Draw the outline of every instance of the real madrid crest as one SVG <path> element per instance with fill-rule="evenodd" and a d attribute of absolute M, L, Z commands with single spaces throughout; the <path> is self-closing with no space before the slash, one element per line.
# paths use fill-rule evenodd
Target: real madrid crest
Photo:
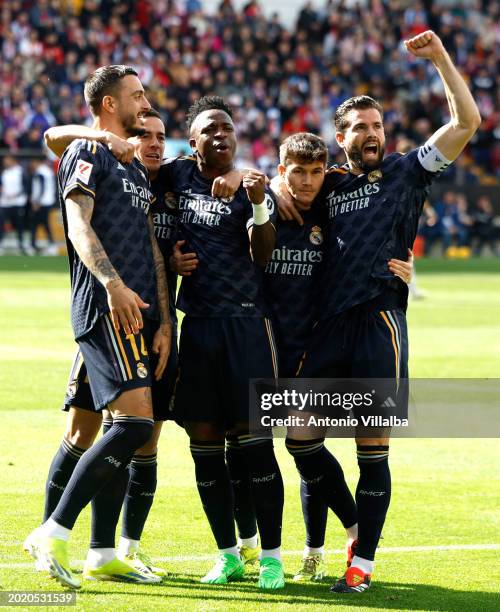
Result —
<path fill-rule="evenodd" d="M 141 362 L 140 361 L 137 365 L 137 375 L 141 378 L 146 378 L 148 374 L 148 372 L 146 366 Z"/>
<path fill-rule="evenodd" d="M 164 200 L 165 204 L 168 209 L 175 209 L 177 205 L 177 200 L 176 202 L 175 194 L 172 192 L 166 192 L 164 196 Z"/>
<path fill-rule="evenodd" d="M 368 181 L 372 183 L 382 178 L 382 172 L 378 169 L 371 171 L 368 175 Z"/>
<path fill-rule="evenodd" d="M 311 243 L 318 246 L 322 244 L 323 242 L 323 236 L 321 228 L 318 226 L 313 226 L 309 237 Z"/>

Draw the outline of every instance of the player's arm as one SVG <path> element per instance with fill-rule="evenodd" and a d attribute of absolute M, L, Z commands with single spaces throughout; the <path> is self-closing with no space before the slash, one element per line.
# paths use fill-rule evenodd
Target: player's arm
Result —
<path fill-rule="evenodd" d="M 245 168 L 243 169 L 233 169 L 225 174 L 215 178 L 212 184 L 211 194 L 213 197 L 224 198 L 232 197 L 237 191 L 246 175 L 254 171 L 252 168 Z M 266 175 L 265 179 L 267 184 L 269 181 Z"/>
<path fill-rule="evenodd" d="M 160 324 L 159 328 L 156 332 L 153 340 L 152 349 L 158 356 L 158 363 L 154 373 L 156 380 L 160 379 L 166 367 L 170 351 L 172 331 L 171 322 L 169 312 L 168 284 L 165 267 L 164 259 L 156 240 L 152 215 L 148 214 L 148 226 L 152 245 L 154 262 L 156 275 L 157 293 L 160 315 Z"/>
<path fill-rule="evenodd" d="M 126 140 L 105 130 L 98 130 L 88 126 L 70 125 L 50 127 L 44 134 L 45 142 L 50 150 L 57 156 L 61 157 L 67 147 L 75 140 L 79 139 L 94 140 L 100 142 L 106 146 L 120 162 L 129 163 L 134 159 L 134 146 Z"/>
<path fill-rule="evenodd" d="M 253 224 L 249 231 L 252 257 L 255 263 L 260 266 L 265 266 L 271 258 L 275 243 L 276 237 L 276 232 L 274 227 L 269 218 L 269 211 L 267 206 L 265 189 L 266 183 L 265 173 L 255 170 L 247 173 L 243 180 L 243 184 L 253 208 Z"/>
<path fill-rule="evenodd" d="M 426 144 L 434 145 L 441 154 L 449 162 L 454 161 L 479 127 L 481 119 L 477 106 L 464 80 L 454 65 L 440 38 L 433 32 L 429 30 L 404 42 L 406 49 L 417 57 L 431 60 L 439 73 L 445 89 L 450 115 L 450 121 L 435 132 Z"/>
<path fill-rule="evenodd" d="M 91 221 L 94 205 L 94 197 L 73 189 L 65 198 L 65 205 L 68 227 L 68 237 L 83 263 L 105 288 L 107 293 L 108 303 L 115 328 L 119 330 L 121 324 L 127 334 L 136 333 L 143 327 L 142 316 L 140 308 L 149 308 L 148 304 L 142 301 L 139 295 L 126 286 L 111 263 L 99 239 L 91 225 Z"/>

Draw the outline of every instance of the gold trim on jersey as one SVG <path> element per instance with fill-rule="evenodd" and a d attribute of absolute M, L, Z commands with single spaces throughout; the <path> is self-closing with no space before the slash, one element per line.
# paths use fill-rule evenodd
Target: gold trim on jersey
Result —
<path fill-rule="evenodd" d="M 72 191 L 76 189 L 80 189 L 84 190 L 88 192 L 95 198 L 96 195 L 94 191 L 87 187 L 86 187 L 80 183 L 76 182 L 77 183 L 73 183 L 65 189 L 64 194 L 64 199 L 66 199 Z"/>
<path fill-rule="evenodd" d="M 264 318 L 265 325 L 271 350 L 271 353 L 273 365 L 274 377 L 278 379 L 278 365 L 277 352 L 271 325 L 270 321 L 266 318 Z"/>
<path fill-rule="evenodd" d="M 122 375 L 124 380 L 131 380 L 132 376 L 131 369 L 128 360 L 119 332 L 116 332 L 110 312 L 104 318 L 115 352 Z"/>
<path fill-rule="evenodd" d="M 396 324 L 394 320 L 390 311 L 380 311 L 380 314 L 390 331 L 391 337 L 391 343 L 392 343 L 395 355 L 395 367 L 397 384 L 399 387 L 400 369 L 400 345 L 399 332 Z"/>

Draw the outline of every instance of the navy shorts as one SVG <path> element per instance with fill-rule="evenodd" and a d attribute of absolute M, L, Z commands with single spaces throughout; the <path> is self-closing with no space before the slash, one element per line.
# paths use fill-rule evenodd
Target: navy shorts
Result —
<path fill-rule="evenodd" d="M 183 319 L 180 341 L 178 382 L 175 390 L 174 409 L 177 422 L 198 422 L 217 423 L 229 428 L 236 423 L 249 421 L 249 379 L 276 379 L 278 369 L 277 354 L 270 321 L 263 318 L 240 317 L 228 318 L 191 317 L 187 316 Z"/>
<path fill-rule="evenodd" d="M 288 346 L 284 343 L 277 342 L 278 352 L 279 374 L 279 378 L 293 378 L 297 376 L 298 369 L 305 350 L 297 349 L 296 347 Z"/>
<path fill-rule="evenodd" d="M 107 315 L 99 320 L 91 332 L 79 341 L 79 348 L 71 369 L 64 404 L 64 410 L 74 407 L 97 412 L 105 407 L 123 392 L 134 388 L 151 387 L 154 419 L 158 421 L 172 419 L 171 403 L 177 372 L 177 364 L 178 360 L 176 334 L 173 334 L 170 356 L 164 373 L 160 381 L 153 380 L 158 357 L 151 351 L 152 341 L 158 324 L 145 319 L 143 328 L 139 334 L 126 336 L 122 328 L 118 333 L 109 323 L 110 319 Z"/>
<path fill-rule="evenodd" d="M 318 322 L 313 328 L 307 350 L 304 354 L 298 374 L 299 378 L 358 379 L 380 379 L 378 394 L 385 395 L 382 402 L 391 396 L 397 403 L 397 414 L 404 417 L 407 409 L 408 393 L 408 338 L 405 309 L 401 308 L 387 310 L 375 309 L 371 303 L 357 306 L 346 311 Z"/>

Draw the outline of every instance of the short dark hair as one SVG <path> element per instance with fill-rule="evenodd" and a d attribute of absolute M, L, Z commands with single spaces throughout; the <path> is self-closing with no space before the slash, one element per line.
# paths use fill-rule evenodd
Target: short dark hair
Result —
<path fill-rule="evenodd" d="M 377 110 L 383 119 L 383 109 L 380 103 L 371 97 L 366 95 L 352 97 L 342 103 L 336 110 L 334 119 L 336 130 L 342 133 L 349 125 L 349 124 L 346 118 L 347 114 L 352 110 L 363 110 L 373 108 Z"/>
<path fill-rule="evenodd" d="M 157 118 L 163 121 L 160 114 L 156 109 L 152 108 L 151 108 L 143 114 L 146 119 L 148 117 L 152 117 Z"/>
<path fill-rule="evenodd" d="M 194 121 L 199 114 L 208 110 L 221 110 L 227 113 L 233 119 L 233 112 L 231 107 L 219 96 L 203 96 L 194 102 L 189 108 L 186 114 L 186 124 L 189 131 Z"/>
<path fill-rule="evenodd" d="M 279 150 L 280 163 L 284 166 L 291 161 L 295 161 L 305 163 L 321 162 L 326 165 L 328 157 L 328 151 L 325 142 L 319 136 L 306 132 L 301 132 L 288 136 L 282 143 Z"/>
<path fill-rule="evenodd" d="M 103 98 L 108 95 L 115 95 L 122 79 L 128 75 L 138 76 L 137 72 L 134 68 L 124 65 L 109 65 L 98 68 L 86 78 L 84 86 L 84 94 L 85 100 L 91 111 L 94 116 L 99 114 Z"/>

